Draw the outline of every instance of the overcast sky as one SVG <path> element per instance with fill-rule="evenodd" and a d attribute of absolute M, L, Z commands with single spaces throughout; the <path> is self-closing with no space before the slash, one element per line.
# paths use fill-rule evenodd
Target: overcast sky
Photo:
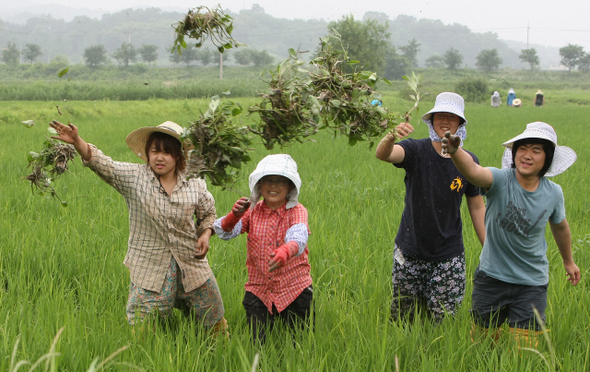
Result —
<path fill-rule="evenodd" d="M 30 12 L 30 5 L 42 5 L 57 4 L 69 6 L 73 8 L 84 8 L 112 12 L 128 8 L 156 7 L 165 10 L 179 10 L 184 12 L 199 5 L 215 7 L 219 4 L 224 8 L 236 13 L 243 9 L 251 9 L 253 4 L 258 4 L 270 15 L 280 18 L 295 19 L 323 19 L 328 21 L 337 20 L 343 16 L 351 14 L 360 20 L 366 11 L 384 12 L 391 19 L 403 14 L 418 18 L 437 19 L 446 24 L 456 23 L 467 26 L 474 32 L 484 32 L 489 31 L 497 33 L 500 39 L 513 40 L 556 47 L 562 47 L 569 43 L 583 46 L 585 51 L 590 51 L 590 2 L 582 0 L 562 0 L 558 1 L 536 0 L 493 1 L 471 0 L 382 0 L 378 1 L 346 0 L 234 0 L 217 1 L 181 0 L 105 0 L 91 1 L 69 0 L 22 0 L 16 1 L 2 0 L 0 6 L 0 18 L 4 10 L 27 7 Z"/>

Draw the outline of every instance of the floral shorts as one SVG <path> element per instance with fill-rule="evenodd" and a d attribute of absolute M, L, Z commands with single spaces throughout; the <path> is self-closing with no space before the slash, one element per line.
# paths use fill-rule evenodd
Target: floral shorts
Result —
<path fill-rule="evenodd" d="M 188 293 L 185 292 L 182 283 L 181 276 L 178 275 L 179 269 L 176 261 L 172 258 L 161 292 L 155 292 L 146 290 L 132 283 L 130 285 L 127 307 L 127 318 L 129 324 L 134 325 L 135 321 L 136 315 L 140 316 L 141 322 L 149 314 L 158 314 L 164 318 L 170 315 L 173 308 L 177 308 L 182 310 L 188 316 L 192 311 L 195 315 L 197 320 L 202 321 L 205 328 L 210 328 L 223 318 L 224 314 L 224 307 L 218 285 L 214 276 L 209 279 L 202 285 L 198 288 Z"/>
<path fill-rule="evenodd" d="M 410 257 L 401 257 L 401 250 L 396 246 L 394 254 L 394 262 L 392 274 L 393 292 L 393 298 L 391 306 L 391 316 L 395 319 L 406 316 L 414 317 L 417 305 L 424 304 L 435 321 L 440 322 L 446 314 L 455 315 L 458 307 L 463 300 L 465 289 L 465 254 L 447 260 L 439 261 L 424 261 Z"/>

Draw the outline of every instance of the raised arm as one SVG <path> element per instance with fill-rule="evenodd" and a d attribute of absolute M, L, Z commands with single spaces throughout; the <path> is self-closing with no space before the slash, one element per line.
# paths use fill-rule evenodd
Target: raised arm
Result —
<path fill-rule="evenodd" d="M 401 163 L 405 157 L 405 151 L 403 147 L 399 146 L 395 146 L 396 137 L 399 138 L 404 138 L 409 136 L 414 130 L 413 126 L 407 122 L 399 124 L 381 140 L 376 149 L 376 157 L 380 160 L 395 164 Z"/>
<path fill-rule="evenodd" d="M 461 138 L 455 135 L 451 135 L 450 132 L 446 132 L 442 142 L 442 150 L 450 155 L 455 165 L 461 174 L 463 174 L 473 185 L 487 189 L 491 186 L 493 179 L 492 174 L 490 170 L 481 166 L 474 161 L 470 154 L 469 154 L 460 147 Z"/>
<path fill-rule="evenodd" d="M 572 285 L 576 285 L 580 279 L 580 271 L 574 261 L 571 246 L 571 231 L 566 218 L 562 222 L 555 224 L 550 222 L 550 227 L 557 246 L 558 246 L 567 275 L 567 279 Z"/>
<path fill-rule="evenodd" d="M 76 150 L 82 158 L 86 161 L 90 160 L 91 156 L 91 152 L 89 148 L 87 143 L 79 136 L 77 127 L 70 123 L 67 126 L 55 120 L 48 124 L 57 131 L 58 136 L 52 136 L 52 138 L 57 139 L 69 144 L 73 144 Z"/>

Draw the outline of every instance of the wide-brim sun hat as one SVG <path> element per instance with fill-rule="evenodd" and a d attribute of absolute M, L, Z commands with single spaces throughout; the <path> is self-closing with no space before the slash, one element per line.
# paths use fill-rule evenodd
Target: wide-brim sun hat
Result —
<path fill-rule="evenodd" d="M 261 196 L 259 187 L 257 187 L 258 182 L 265 176 L 272 175 L 277 175 L 285 177 L 292 181 L 295 187 L 287 196 L 288 201 L 286 207 L 288 209 L 292 208 L 298 204 L 298 197 L 301 186 L 301 180 L 298 171 L 297 165 L 290 155 L 284 154 L 277 154 L 273 155 L 269 155 L 264 158 L 257 164 L 256 168 L 251 174 L 249 178 L 249 185 L 251 193 L 250 199 L 251 207 L 254 207 L 259 200 Z"/>
<path fill-rule="evenodd" d="M 148 161 L 145 151 L 145 147 L 148 139 L 152 133 L 159 132 L 167 134 L 177 139 L 181 143 L 186 157 L 188 149 L 189 151 L 192 146 L 182 140 L 182 136 L 184 132 L 184 128 L 177 124 L 171 121 L 167 121 L 157 126 L 143 127 L 135 130 L 126 137 L 126 143 L 131 150 L 144 161 Z"/>
<path fill-rule="evenodd" d="M 503 143 L 506 148 L 503 155 L 502 162 L 502 168 L 511 168 L 512 164 L 512 147 L 514 142 L 525 139 L 532 139 L 532 138 L 548 140 L 554 144 L 555 148 L 554 156 L 551 164 L 544 176 L 549 177 L 559 175 L 569 168 L 576 161 L 577 156 L 574 150 L 565 146 L 559 146 L 557 143 L 557 134 L 551 125 L 543 122 L 534 122 L 528 124 L 524 132 L 521 134 Z"/>
<path fill-rule="evenodd" d="M 538 94 L 542 94 L 544 93 L 540 90 L 539 90 L 535 93 Z"/>
<path fill-rule="evenodd" d="M 464 111 L 465 104 L 464 103 L 464 99 L 458 94 L 450 92 L 441 92 L 436 98 L 435 105 L 433 109 L 426 113 L 422 117 L 422 121 L 427 124 L 432 124 L 432 117 L 434 113 L 439 113 L 443 112 L 450 113 L 454 114 L 460 117 L 463 121 L 463 125 L 467 124 L 467 119 L 465 118 Z"/>
<path fill-rule="evenodd" d="M 522 102 L 520 99 L 517 98 L 513 100 L 513 106 L 520 106 Z"/>

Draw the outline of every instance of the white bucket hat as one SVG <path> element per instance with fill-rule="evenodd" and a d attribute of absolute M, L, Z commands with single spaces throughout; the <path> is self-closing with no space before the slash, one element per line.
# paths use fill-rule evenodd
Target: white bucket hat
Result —
<path fill-rule="evenodd" d="M 432 124 L 432 116 L 434 113 L 445 112 L 454 114 L 458 116 L 464 120 L 463 125 L 467 125 L 467 120 L 464 115 L 464 99 L 458 94 L 450 92 L 441 92 L 436 98 L 435 104 L 434 108 L 422 116 L 422 121 L 427 124 Z"/>
<path fill-rule="evenodd" d="M 171 121 L 167 121 L 157 126 L 143 127 L 135 130 L 126 137 L 126 142 L 129 148 L 138 156 L 145 161 L 147 161 L 145 150 L 145 146 L 150 135 L 155 132 L 159 132 L 167 134 L 179 140 L 183 146 L 185 152 L 189 150 L 192 146 L 182 142 L 181 137 L 184 132 L 184 128 L 177 124 Z"/>
<path fill-rule="evenodd" d="M 535 138 L 547 140 L 553 143 L 555 147 L 554 156 L 551 164 L 544 176 L 549 177 L 559 175 L 569 168 L 576 161 L 577 156 L 574 150 L 565 146 L 557 146 L 557 136 L 552 126 L 543 122 L 535 122 L 527 124 L 525 131 L 521 134 L 502 144 L 506 147 L 503 155 L 502 162 L 502 168 L 511 168 L 512 164 L 512 147 L 515 142 L 524 139 L 531 138 Z"/>
<path fill-rule="evenodd" d="M 275 155 L 268 155 L 258 163 L 256 168 L 251 174 L 249 178 L 249 185 L 251 192 L 250 200 L 251 202 L 251 206 L 254 207 L 260 198 L 260 191 L 257 185 L 261 178 L 268 175 L 278 175 L 283 176 L 291 180 L 296 187 L 287 195 L 288 201 L 286 207 L 288 209 L 292 208 L 298 204 L 298 196 L 301 185 L 301 180 L 297 170 L 298 168 L 296 162 L 288 154 L 277 154 Z"/>

